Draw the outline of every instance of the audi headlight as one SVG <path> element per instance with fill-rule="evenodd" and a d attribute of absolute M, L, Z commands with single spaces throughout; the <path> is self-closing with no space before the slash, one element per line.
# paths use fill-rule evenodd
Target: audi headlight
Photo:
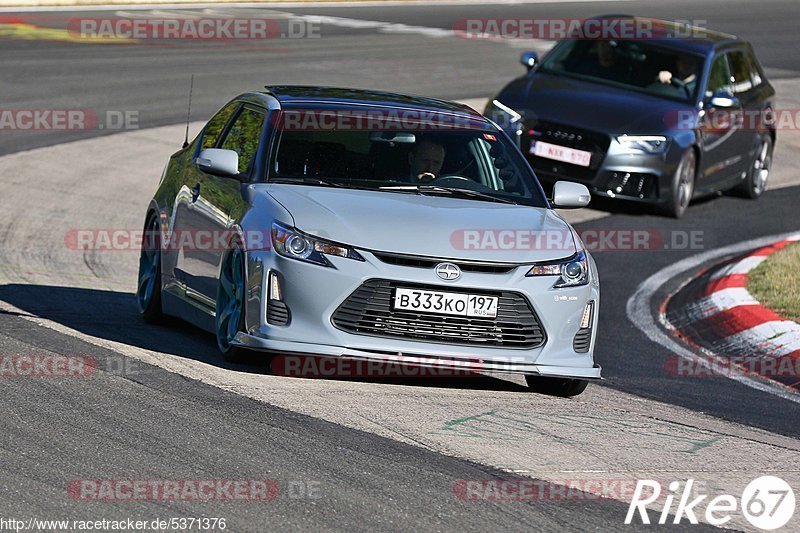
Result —
<path fill-rule="evenodd" d="M 557 261 L 536 264 L 529 270 L 526 276 L 558 276 L 559 278 L 553 286 L 555 288 L 578 286 L 584 285 L 588 283 L 589 264 L 585 252 L 582 251 L 569 258 Z"/>
<path fill-rule="evenodd" d="M 485 110 L 484 114 L 502 129 L 508 133 L 513 137 L 522 135 L 522 123 L 523 115 L 495 99 L 488 104 Z"/>
<path fill-rule="evenodd" d="M 623 135 L 615 138 L 625 152 L 634 153 L 638 153 L 659 154 L 664 153 L 669 143 L 667 137 L 651 135 Z"/>
<path fill-rule="evenodd" d="M 509 117 L 508 122 L 509 124 L 513 124 L 517 122 L 522 119 L 522 115 L 513 109 L 509 107 L 495 99 L 496 100 L 492 100 L 492 104 L 496 110 L 500 111 Z"/>
<path fill-rule="evenodd" d="M 363 261 L 363 257 L 351 247 L 310 236 L 289 227 L 273 222 L 271 232 L 273 246 L 276 252 L 282 256 L 329 267 L 333 266 L 325 256 L 332 255 Z"/>

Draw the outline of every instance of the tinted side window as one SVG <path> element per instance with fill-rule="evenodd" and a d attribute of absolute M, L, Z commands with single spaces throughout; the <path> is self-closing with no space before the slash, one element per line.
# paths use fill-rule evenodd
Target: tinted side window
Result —
<path fill-rule="evenodd" d="M 249 174 L 252 168 L 253 161 L 258 148 L 265 116 L 264 111 L 246 107 L 240 113 L 231 126 L 224 138 L 221 148 L 236 151 L 239 155 L 239 172 L 243 174 Z"/>
<path fill-rule="evenodd" d="M 753 85 L 755 87 L 757 87 L 763 83 L 758 62 L 752 50 L 748 50 L 746 55 L 747 55 L 748 60 L 752 77 Z"/>
<path fill-rule="evenodd" d="M 733 87 L 735 95 L 739 95 L 750 91 L 753 87 L 752 75 L 749 62 L 743 51 L 736 51 L 728 54 L 733 78 Z"/>
<path fill-rule="evenodd" d="M 200 149 L 212 148 L 217 145 L 218 140 L 229 120 L 239 106 L 239 102 L 232 102 L 220 110 L 217 114 L 213 116 L 207 124 L 204 130 L 202 139 Z"/>
<path fill-rule="evenodd" d="M 724 54 L 716 58 L 712 65 L 706 91 L 706 97 L 709 98 L 719 92 L 723 92 L 732 95 L 733 91 L 731 83 L 731 76 L 727 60 Z"/>

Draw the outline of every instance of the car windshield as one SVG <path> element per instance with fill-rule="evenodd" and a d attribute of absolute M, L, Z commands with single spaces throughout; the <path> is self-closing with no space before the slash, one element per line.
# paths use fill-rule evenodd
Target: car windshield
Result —
<path fill-rule="evenodd" d="M 315 128 L 280 129 L 271 155 L 268 181 L 305 185 L 377 190 L 390 194 L 414 194 L 455 196 L 478 201 L 511 203 L 539 207 L 547 205 L 533 174 L 516 149 L 499 132 L 472 128 L 421 128 L 397 123 L 375 129 Z"/>
<path fill-rule="evenodd" d="M 704 58 L 700 56 L 673 50 L 651 42 L 624 40 L 568 40 L 559 44 L 542 62 L 540 71 L 565 74 L 588 79 L 596 82 L 638 91 L 665 98 L 687 102 L 693 102 L 696 96 Z"/>

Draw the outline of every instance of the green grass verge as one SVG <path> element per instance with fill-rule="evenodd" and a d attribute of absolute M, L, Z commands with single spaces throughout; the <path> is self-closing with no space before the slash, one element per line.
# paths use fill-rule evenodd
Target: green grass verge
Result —
<path fill-rule="evenodd" d="M 760 265 L 749 273 L 747 288 L 751 295 L 762 304 L 786 318 L 800 323 L 800 242 L 790 245 L 771 255 Z"/>

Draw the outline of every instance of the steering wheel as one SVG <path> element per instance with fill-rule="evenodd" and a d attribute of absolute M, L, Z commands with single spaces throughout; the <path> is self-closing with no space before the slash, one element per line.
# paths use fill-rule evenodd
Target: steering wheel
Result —
<path fill-rule="evenodd" d="M 680 89 L 685 89 L 687 85 L 687 83 L 676 76 L 673 75 L 671 78 L 670 84 Z"/>
<path fill-rule="evenodd" d="M 682 89 L 687 95 L 688 97 L 692 97 L 692 91 L 688 83 L 683 80 L 678 78 L 678 77 L 673 75 L 670 81 L 670 85 L 680 90 Z"/>
<path fill-rule="evenodd" d="M 463 176 L 457 175 L 445 175 L 434 178 L 429 182 L 433 184 L 438 184 L 438 182 L 449 180 L 460 181 L 465 181 L 475 183 L 475 181 L 469 178 Z"/>

